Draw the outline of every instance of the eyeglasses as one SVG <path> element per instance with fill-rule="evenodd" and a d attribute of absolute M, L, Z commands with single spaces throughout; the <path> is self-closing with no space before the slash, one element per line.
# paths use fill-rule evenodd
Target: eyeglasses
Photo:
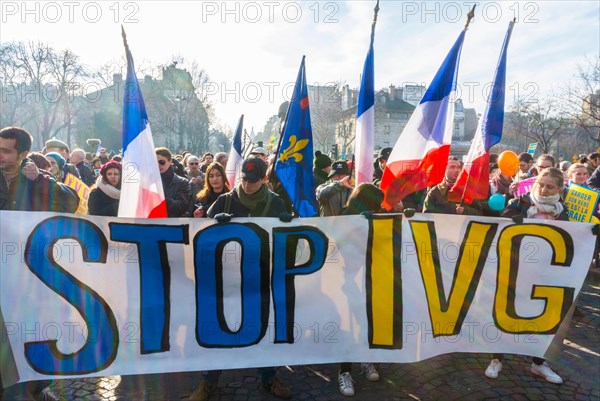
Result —
<path fill-rule="evenodd" d="M 163 166 L 168 162 L 165 160 L 158 160 L 158 163 L 162 166 Z"/>
<path fill-rule="evenodd" d="M 188 165 L 197 165 L 200 163 L 196 162 L 189 162 Z"/>

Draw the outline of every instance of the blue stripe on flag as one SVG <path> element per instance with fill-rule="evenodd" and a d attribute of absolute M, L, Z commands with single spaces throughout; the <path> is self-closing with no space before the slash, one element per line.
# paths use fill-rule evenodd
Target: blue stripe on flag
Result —
<path fill-rule="evenodd" d="M 463 30 L 442 64 L 421 101 L 420 104 L 431 101 L 439 101 L 447 97 L 451 92 L 456 90 L 456 84 L 458 72 L 458 64 L 465 35 L 465 31 Z"/>
<path fill-rule="evenodd" d="M 508 30 L 506 34 L 497 66 L 493 84 L 486 107 L 482 123 L 482 133 L 485 150 L 489 151 L 492 146 L 500 142 L 503 130 L 505 95 L 506 70 L 507 50 L 514 24 L 514 22 L 510 22 Z"/>
<path fill-rule="evenodd" d="M 126 152 L 128 145 L 145 129 L 148 124 L 148 118 L 144 102 L 139 84 L 135 72 L 134 62 L 129 48 L 126 48 L 127 64 L 128 64 L 127 73 L 124 90 L 124 96 L 123 119 L 122 128 L 123 152 Z"/>
<path fill-rule="evenodd" d="M 359 118 L 362 114 L 373 106 L 375 102 L 374 79 L 374 52 L 373 45 L 371 44 L 365 63 L 362 78 L 358 103 L 357 114 Z"/>

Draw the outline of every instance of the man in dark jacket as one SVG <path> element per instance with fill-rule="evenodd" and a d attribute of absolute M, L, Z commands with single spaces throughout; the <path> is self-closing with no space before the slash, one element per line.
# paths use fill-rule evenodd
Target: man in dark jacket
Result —
<path fill-rule="evenodd" d="M 70 159 L 71 163 L 77 168 L 79 175 L 81 179 L 87 186 L 91 187 L 95 182 L 96 177 L 94 173 L 90 167 L 85 163 L 85 159 L 86 155 L 82 149 L 76 149 L 71 152 Z"/>
<path fill-rule="evenodd" d="M 166 201 L 168 217 L 189 217 L 191 214 L 192 205 L 191 188 L 188 180 L 176 175 L 172 163 L 172 153 L 166 148 L 160 147 L 155 149 L 165 197 Z"/>
<path fill-rule="evenodd" d="M 231 192 L 221 195 L 209 210 L 207 214 L 209 218 L 215 218 L 216 214 L 226 213 L 234 217 L 279 217 L 281 213 L 287 213 L 285 205 L 281 198 L 276 194 L 268 189 L 267 183 L 268 179 L 266 175 L 267 170 L 267 166 L 262 159 L 255 157 L 250 157 L 243 161 L 241 174 L 242 179 L 238 187 L 234 188 Z"/>
<path fill-rule="evenodd" d="M 54 180 L 50 175 L 42 173 L 32 161 L 27 158 L 32 142 L 32 135 L 22 128 L 14 127 L 8 127 L 0 130 L 0 169 L 2 173 L 0 177 L 0 210 L 43 211 L 49 211 L 73 213 L 78 209 L 79 199 L 77 194 L 70 188 Z"/>
<path fill-rule="evenodd" d="M 453 202 L 448 199 L 448 192 L 457 180 L 462 168 L 462 163 L 456 157 L 451 156 L 448 161 L 443 182 L 430 188 L 425 198 L 423 208 L 423 213 L 437 213 L 446 214 L 469 215 L 480 215 L 482 214 L 478 204 L 468 205 L 463 205 L 459 203 Z"/>
<path fill-rule="evenodd" d="M 287 212 L 283 201 L 274 193 L 268 189 L 267 165 L 261 158 L 251 156 L 242 162 L 241 183 L 229 193 L 221 195 L 210 208 L 207 214 L 209 218 L 214 218 L 220 222 L 226 222 L 233 217 L 278 217 L 285 222 L 291 220 L 291 216 Z M 277 398 L 287 399 L 293 397 L 290 389 L 280 382 L 276 375 L 276 371 L 274 367 L 259 368 L 261 376 L 263 387 Z M 205 379 L 189 396 L 189 401 L 205 401 L 216 388 L 221 373 L 220 369 L 207 372 Z M 290 218 L 285 220 L 284 215 Z"/>
<path fill-rule="evenodd" d="M 319 212 L 321 217 L 334 216 L 338 216 L 344 207 L 353 189 L 353 185 L 351 181 L 350 172 L 348 165 L 345 161 L 336 161 L 332 166 L 329 176 L 329 181 L 316 188 L 316 196 L 319 206 Z"/>
<path fill-rule="evenodd" d="M 49 211 L 73 213 L 78 209 L 79 199 L 76 193 L 68 187 L 56 181 L 48 174 L 42 173 L 32 161 L 27 158 L 32 142 L 32 137 L 30 133 L 20 127 L 6 127 L 0 131 L 0 210 L 39 211 Z M 17 399 L 17 392 L 23 392 L 29 398 L 52 400 L 58 400 L 58 396 L 50 389 L 48 381 L 36 381 L 21 385 L 12 386 L 4 395 L 4 399 Z"/>

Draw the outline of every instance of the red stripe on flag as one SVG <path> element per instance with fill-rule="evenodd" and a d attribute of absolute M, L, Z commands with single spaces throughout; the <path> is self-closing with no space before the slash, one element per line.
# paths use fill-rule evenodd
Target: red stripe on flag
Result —
<path fill-rule="evenodd" d="M 438 148 L 430 150 L 423 159 L 411 160 L 401 160 L 388 163 L 384 172 L 380 186 L 385 195 L 383 206 L 389 210 L 401 200 L 408 195 L 412 193 L 442 182 L 445 174 L 445 169 L 450 152 L 450 145 L 444 145 Z"/>
<path fill-rule="evenodd" d="M 469 204 L 476 200 L 487 199 L 489 194 L 489 153 L 485 153 L 464 166 L 456 183 L 448 193 L 448 199 L 453 202 L 463 202 Z"/>

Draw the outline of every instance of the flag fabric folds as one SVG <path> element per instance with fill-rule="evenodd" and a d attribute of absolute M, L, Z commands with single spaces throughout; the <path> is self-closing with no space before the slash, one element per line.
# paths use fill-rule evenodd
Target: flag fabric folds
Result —
<path fill-rule="evenodd" d="M 243 127 L 244 115 L 241 115 L 233 140 L 227 163 L 226 171 L 227 179 L 232 189 L 236 187 L 241 177 L 241 168 L 243 160 Z"/>
<path fill-rule="evenodd" d="M 356 186 L 365 183 L 369 183 L 373 181 L 374 132 L 375 96 L 374 73 L 374 41 L 375 27 L 377 19 L 377 14 L 379 10 L 379 0 L 375 9 L 375 15 L 372 27 L 370 45 L 364 65 L 358 100 L 355 143 L 355 158 Z"/>
<path fill-rule="evenodd" d="M 123 166 L 121 192 L 118 215 L 120 217 L 145 218 L 167 218 L 166 202 L 156 156 L 153 138 L 141 90 L 135 72 L 134 62 L 126 40 L 125 31 L 122 32 L 127 60 L 127 73 L 124 90 L 122 131 L 123 147 Z"/>
<path fill-rule="evenodd" d="M 396 143 L 389 157 L 380 186 L 385 195 L 384 207 L 390 209 L 403 198 L 411 193 L 439 183 L 443 180 L 449 154 L 453 129 L 454 113 L 454 102 L 456 98 L 456 89 L 459 61 L 466 30 L 461 33 L 439 69 L 421 101 L 414 111 L 410 119 Z"/>
<path fill-rule="evenodd" d="M 309 104 L 308 90 L 306 82 L 305 63 L 305 57 L 303 57 L 291 101 L 287 113 L 286 120 L 276 158 L 275 171 L 280 182 L 290 198 L 297 213 L 300 217 L 312 217 L 318 214 L 318 208 L 315 194 L 314 181 L 312 173 L 313 159 L 313 143 Z"/>
<path fill-rule="evenodd" d="M 475 200 L 487 199 L 489 191 L 489 154 L 490 148 L 501 140 L 503 130 L 505 94 L 507 50 L 514 24 L 512 20 L 505 36 L 498 62 L 492 87 L 488 99 L 485 112 L 480 121 L 466 160 L 460 175 L 448 194 L 449 201 L 471 203 Z"/>

